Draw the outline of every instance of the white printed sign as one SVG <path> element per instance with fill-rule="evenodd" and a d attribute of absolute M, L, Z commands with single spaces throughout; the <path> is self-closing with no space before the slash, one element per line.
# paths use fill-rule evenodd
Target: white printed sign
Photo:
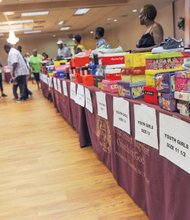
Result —
<path fill-rule="evenodd" d="M 66 96 L 68 96 L 67 88 L 67 84 L 65 80 L 62 81 L 63 90 L 63 94 Z"/>
<path fill-rule="evenodd" d="M 186 122 L 176 118 L 163 114 L 160 113 L 160 155 L 166 158 L 190 174 L 190 124 Z"/>
<path fill-rule="evenodd" d="M 53 78 L 53 82 L 54 88 L 56 91 L 58 90 L 57 85 L 57 79 L 55 78 Z"/>
<path fill-rule="evenodd" d="M 49 77 L 48 80 L 49 87 L 52 88 L 53 86 L 52 81 L 52 77 Z"/>
<path fill-rule="evenodd" d="M 134 109 L 135 125 L 135 139 L 156 149 L 158 149 L 158 142 L 157 127 L 156 114 L 156 110 L 145 105 L 134 105 Z"/>
<path fill-rule="evenodd" d="M 113 106 L 114 122 L 114 126 L 128 133 L 129 134 L 131 134 L 130 129 L 130 118 L 129 107 L 129 103 L 128 101 L 121 98 L 114 97 L 113 100 Z"/>
<path fill-rule="evenodd" d="M 48 79 L 47 75 L 44 74 L 44 83 L 48 84 Z"/>
<path fill-rule="evenodd" d="M 58 91 L 60 94 L 61 92 L 62 94 L 61 83 L 60 79 L 57 79 L 57 85 Z"/>
<path fill-rule="evenodd" d="M 74 100 L 75 102 L 76 92 L 76 84 L 72 82 L 70 84 L 70 99 Z"/>
<path fill-rule="evenodd" d="M 43 74 L 40 74 L 40 79 L 43 83 Z"/>
<path fill-rule="evenodd" d="M 106 94 L 102 92 L 96 92 L 97 107 L 98 109 L 98 115 L 105 119 L 108 119 L 107 108 L 106 98 Z"/>
<path fill-rule="evenodd" d="M 91 96 L 90 92 L 88 88 L 85 88 L 85 97 L 86 103 L 85 101 L 86 105 L 85 108 L 86 106 L 86 110 L 87 108 L 92 114 L 93 112 L 93 108 Z"/>
<path fill-rule="evenodd" d="M 78 85 L 77 92 L 75 100 L 76 103 L 81 106 L 84 107 L 85 103 L 84 88 L 84 86 L 79 84 Z"/>

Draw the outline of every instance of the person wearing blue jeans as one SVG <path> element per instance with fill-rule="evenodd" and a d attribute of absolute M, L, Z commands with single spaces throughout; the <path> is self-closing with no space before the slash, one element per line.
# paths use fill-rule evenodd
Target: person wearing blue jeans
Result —
<path fill-rule="evenodd" d="M 7 52 L 8 56 L 8 64 L 11 68 L 12 77 L 13 85 L 13 94 L 15 91 L 16 86 L 18 86 L 20 90 L 20 96 L 17 100 L 17 102 L 24 101 L 28 98 L 28 94 L 27 83 L 26 78 L 28 74 L 29 76 L 29 71 L 27 67 L 23 57 L 19 51 L 14 48 L 9 44 L 5 44 L 4 46 L 4 50 Z M 16 95 L 15 93 L 14 95 Z"/>

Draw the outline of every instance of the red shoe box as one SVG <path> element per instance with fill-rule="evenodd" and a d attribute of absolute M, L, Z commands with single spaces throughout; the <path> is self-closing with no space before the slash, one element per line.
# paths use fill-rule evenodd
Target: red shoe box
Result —
<path fill-rule="evenodd" d="M 121 75 L 119 74 L 106 74 L 105 77 L 106 80 L 121 80 Z"/>
<path fill-rule="evenodd" d="M 105 72 L 105 79 L 108 80 L 121 80 L 121 69 L 106 69 Z"/>
<path fill-rule="evenodd" d="M 125 64 L 125 54 L 127 53 L 114 53 L 112 54 L 98 55 L 99 60 L 101 60 L 103 66 L 110 65 L 116 65 Z"/>
<path fill-rule="evenodd" d="M 74 65 L 77 67 L 84 67 L 90 63 L 90 59 L 89 56 L 85 56 L 83 57 L 75 57 L 74 60 Z"/>
<path fill-rule="evenodd" d="M 148 103 L 158 105 L 158 94 L 156 90 L 156 87 L 152 86 L 144 86 L 144 101 Z"/>
<path fill-rule="evenodd" d="M 129 68 L 124 68 L 121 70 L 121 74 L 126 75 L 144 75 L 145 73 L 145 67 L 127 67 Z"/>
<path fill-rule="evenodd" d="M 92 75 L 88 74 L 90 75 L 85 75 L 81 76 L 82 80 L 82 84 L 86 86 L 93 86 L 94 84 L 94 75 Z"/>
<path fill-rule="evenodd" d="M 80 74 L 76 74 L 75 78 L 75 82 L 78 83 L 82 83 L 82 76 Z"/>

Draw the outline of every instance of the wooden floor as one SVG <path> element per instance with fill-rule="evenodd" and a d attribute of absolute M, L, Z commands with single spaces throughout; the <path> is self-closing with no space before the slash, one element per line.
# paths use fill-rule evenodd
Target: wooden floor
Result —
<path fill-rule="evenodd" d="M 101 162 L 97 159 L 96 155 L 91 147 L 81 149 L 79 146 L 78 137 L 76 133 L 63 119 L 56 111 L 51 103 L 42 97 L 42 93 L 36 90 L 36 85 L 30 86 L 34 94 L 34 99 L 23 103 L 16 103 L 12 99 L 11 87 L 5 84 L 5 91 L 10 96 L 0 99 L 0 113 L 1 117 L 0 124 L 0 188 L 0 220 L 146 220 L 148 219 L 144 213 L 132 200 L 123 189 L 118 186 L 111 174 Z"/>

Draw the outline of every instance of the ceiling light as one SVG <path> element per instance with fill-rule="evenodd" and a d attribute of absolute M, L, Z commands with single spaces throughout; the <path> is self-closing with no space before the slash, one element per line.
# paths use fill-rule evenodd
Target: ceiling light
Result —
<path fill-rule="evenodd" d="M 18 24 L 29 23 L 33 23 L 33 20 L 19 20 L 17 21 L 10 21 L 0 22 L 0 25 L 13 25 Z"/>
<path fill-rule="evenodd" d="M 112 18 L 107 18 L 108 21 L 113 20 Z"/>
<path fill-rule="evenodd" d="M 119 20 L 115 19 L 114 18 L 114 22 L 117 22 Z"/>
<path fill-rule="evenodd" d="M 83 15 L 87 13 L 90 9 L 91 8 L 80 8 L 82 9 L 77 9 L 75 13 L 73 14 L 78 15 Z"/>
<path fill-rule="evenodd" d="M 72 38 L 73 41 L 75 41 L 75 38 Z"/>
<path fill-rule="evenodd" d="M 24 34 L 28 34 L 41 33 L 43 31 L 39 30 L 35 30 L 33 31 L 25 31 Z"/>
<path fill-rule="evenodd" d="M 71 28 L 68 26 L 67 27 L 63 27 L 59 29 L 62 31 L 65 30 L 69 30 Z"/>
<path fill-rule="evenodd" d="M 137 12 L 137 9 L 135 9 L 133 10 L 131 11 L 135 13 Z"/>
<path fill-rule="evenodd" d="M 66 22 L 63 20 L 62 20 L 58 22 L 58 25 L 62 25 Z"/>
<path fill-rule="evenodd" d="M 13 45 L 15 45 L 19 40 L 20 39 L 16 37 L 14 31 L 9 31 L 9 39 L 8 37 L 7 42 Z"/>
<path fill-rule="evenodd" d="M 14 12 L 4 12 L 3 14 L 6 16 L 14 15 L 16 13 Z"/>
<path fill-rule="evenodd" d="M 9 26 L 9 28 L 6 27 L 8 26 L 0 26 L 0 33 L 7 33 L 11 30 L 15 32 L 24 31 L 28 31 L 33 29 L 31 28 L 23 28 L 23 26 L 21 25 L 17 25 L 15 26 Z"/>
<path fill-rule="evenodd" d="M 21 15 L 22 17 L 27 16 L 35 16 L 48 15 L 49 13 L 49 11 L 41 11 L 37 12 L 31 12 L 21 13 Z"/>
<path fill-rule="evenodd" d="M 91 34 L 95 33 L 93 32 L 95 31 L 90 31 Z"/>

